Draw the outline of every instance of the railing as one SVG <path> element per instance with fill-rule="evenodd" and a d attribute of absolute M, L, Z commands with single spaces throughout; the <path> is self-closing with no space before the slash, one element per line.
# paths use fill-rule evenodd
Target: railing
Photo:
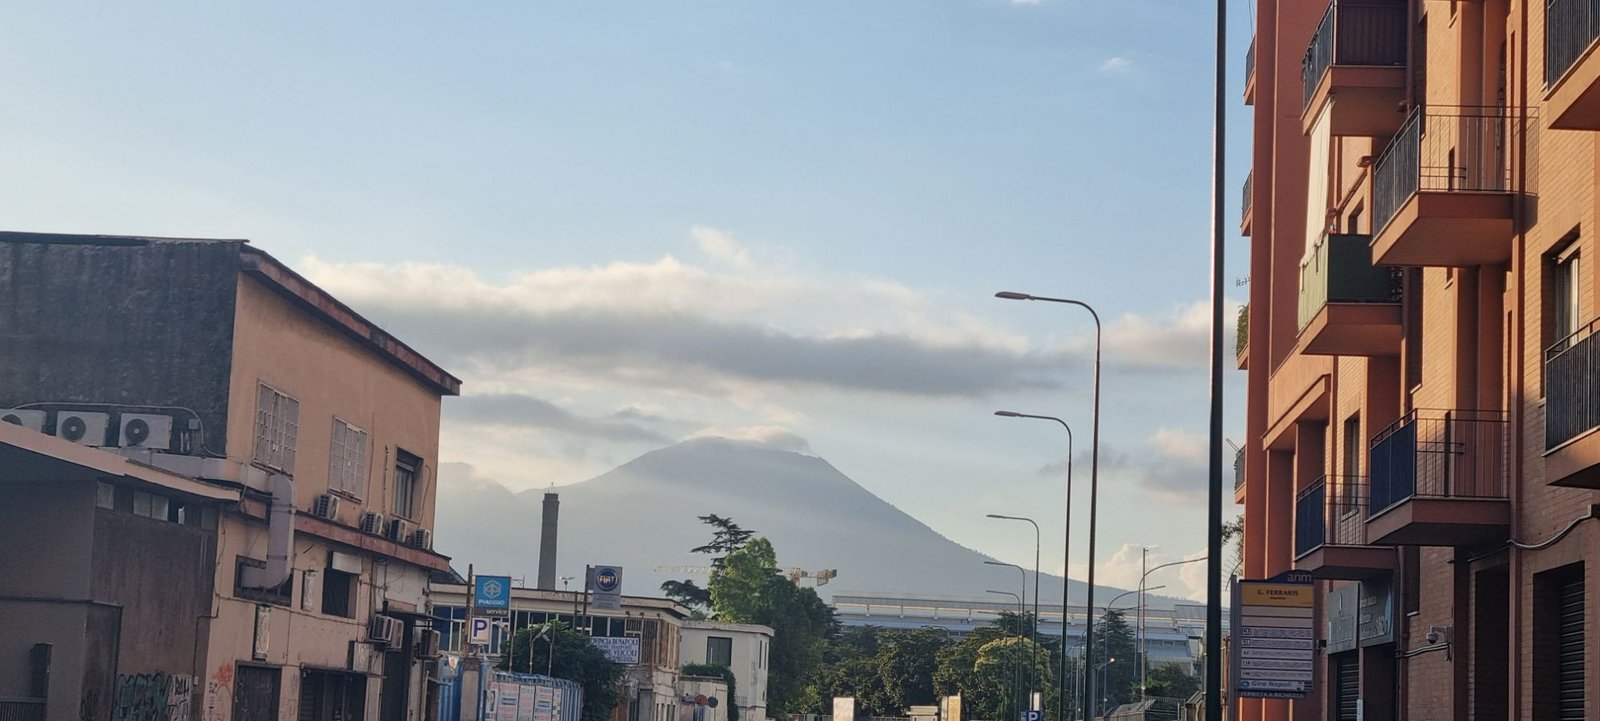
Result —
<path fill-rule="evenodd" d="M 1239 448 L 1236 452 L 1234 463 L 1234 488 L 1236 491 L 1245 485 L 1245 448 Z"/>
<path fill-rule="evenodd" d="M 46 699 L 32 698 L 0 697 L 0 721 L 43 721 L 46 717 Z"/>
<path fill-rule="evenodd" d="M 1241 218 L 1249 215 L 1253 206 L 1253 169 L 1247 176 L 1244 182 L 1242 190 L 1242 195 Z"/>
<path fill-rule="evenodd" d="M 1555 86 L 1600 35 L 1600 0 L 1547 0 L 1545 19 L 1545 76 L 1546 88 Z"/>
<path fill-rule="evenodd" d="M 1371 470 L 1369 515 L 1375 515 L 1399 503 L 1415 497 L 1470 498 L 1504 498 L 1508 494 L 1506 481 L 1508 450 L 1506 413 L 1501 411 L 1455 410 L 1414 410 L 1376 435 L 1371 448 Z"/>
<path fill-rule="evenodd" d="M 1600 329 L 1600 318 L 1553 345 L 1545 351 L 1544 377 L 1545 403 L 1545 448 L 1553 448 L 1589 430 L 1600 426 L 1600 337 L 1595 332 Z"/>
<path fill-rule="evenodd" d="M 1252 36 L 1251 40 L 1247 49 L 1245 60 L 1245 79 L 1247 85 L 1254 76 L 1255 68 L 1255 36 Z"/>
<path fill-rule="evenodd" d="M 1334 0 L 1329 6 L 1308 47 L 1303 60 L 1302 75 L 1305 108 L 1309 108 L 1322 77 L 1332 65 L 1381 66 L 1405 65 L 1406 61 L 1406 6 L 1402 3 L 1365 3 Z"/>
<path fill-rule="evenodd" d="M 1379 233 L 1411 197 L 1419 191 L 1473 192 L 1505 192 L 1511 187 L 1507 134 L 1508 121 L 1505 109 L 1496 107 L 1452 106 L 1415 108 L 1373 166 L 1373 227 Z"/>
<path fill-rule="evenodd" d="M 1296 558 L 1324 545 L 1356 546 L 1367 545 L 1365 529 L 1367 478 L 1360 476 L 1323 476 L 1299 494 L 1296 501 L 1295 540 Z"/>
<path fill-rule="evenodd" d="M 1248 349 L 1249 335 L 1249 306 L 1246 304 L 1241 304 L 1238 309 L 1236 320 L 1236 327 L 1235 352 L 1236 357 L 1243 354 Z"/>
<path fill-rule="evenodd" d="M 1302 331 L 1327 303 L 1391 303 L 1398 302 L 1401 284 L 1395 268 L 1375 266 L 1371 263 L 1370 235 L 1323 235 L 1313 246 L 1310 253 L 1300 264 L 1299 306 L 1299 327 Z"/>

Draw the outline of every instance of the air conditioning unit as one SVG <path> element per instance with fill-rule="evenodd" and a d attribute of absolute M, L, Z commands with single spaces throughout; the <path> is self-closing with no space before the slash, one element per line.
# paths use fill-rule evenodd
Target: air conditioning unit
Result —
<path fill-rule="evenodd" d="M 102 446 L 106 444 L 109 415 L 105 413 L 78 411 L 57 411 L 55 421 L 55 435 L 72 442 L 90 446 Z"/>
<path fill-rule="evenodd" d="M 311 511 L 312 515 L 322 519 L 333 520 L 337 517 L 340 499 L 336 496 L 329 494 L 322 494 L 315 497 Z"/>
<path fill-rule="evenodd" d="M 434 629 L 420 629 L 415 633 L 416 638 L 414 644 L 415 656 L 420 659 L 431 659 L 439 657 L 441 635 L 439 631 Z"/>
<path fill-rule="evenodd" d="M 168 451 L 172 446 L 172 436 L 173 420 L 171 416 L 150 414 L 137 414 L 125 413 L 120 415 L 120 424 L 118 442 L 118 447 Z"/>
<path fill-rule="evenodd" d="M 431 530 L 425 529 L 418 529 L 411 533 L 407 545 L 424 550 L 431 550 L 432 546 L 432 537 Z"/>
<path fill-rule="evenodd" d="M 396 518 L 389 521 L 384 533 L 385 537 L 392 541 L 399 543 L 405 543 L 408 539 L 409 527 L 406 521 Z"/>
<path fill-rule="evenodd" d="M 367 641 L 392 648 L 399 645 L 403 632 L 402 622 L 398 619 L 389 616 L 375 615 L 369 625 Z"/>
<path fill-rule="evenodd" d="M 369 511 L 362 514 L 359 523 L 359 528 L 362 532 L 374 535 L 378 535 L 385 530 L 385 520 L 382 514 Z"/>
<path fill-rule="evenodd" d="M 21 426 L 42 433 L 47 416 L 47 412 L 38 410 L 0 410 L 0 422 Z"/>

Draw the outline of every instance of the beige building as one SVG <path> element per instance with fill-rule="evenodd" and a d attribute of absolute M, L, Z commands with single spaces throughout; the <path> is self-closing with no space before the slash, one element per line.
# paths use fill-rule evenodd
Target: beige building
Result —
<path fill-rule="evenodd" d="M 696 664 L 711 664 L 725 666 L 733 672 L 735 679 L 734 703 L 741 709 L 740 721 L 762 721 L 767 718 L 767 695 L 768 661 L 771 642 L 775 632 L 771 627 L 754 624 L 740 624 L 706 620 L 687 620 L 683 625 L 680 660 L 683 665 Z"/>
<path fill-rule="evenodd" d="M 1595 662 L 1600 552 L 1600 374 L 1594 263 L 1600 216 L 1600 6 L 1592 0 L 1335 0 L 1321 3 L 1259 0 L 1244 100 L 1254 106 L 1253 171 L 1245 186 L 1243 232 L 1251 238 L 1249 302 L 1237 360 L 1248 371 L 1247 441 L 1239 456 L 1236 494 L 1245 507 L 1243 577 L 1261 579 L 1296 569 L 1315 576 L 1318 601 L 1312 667 L 1284 684 L 1305 683 L 1297 700 L 1246 698 L 1237 703 L 1240 721 L 1364 718 L 1368 721 L 1600 719 L 1600 663 Z M 1269 674 L 1244 666 L 1251 648 L 1237 645 L 1240 688 Z"/>
<path fill-rule="evenodd" d="M 431 551 L 440 400 L 459 391 L 459 381 L 275 259 L 241 241 L 5 233 L 0 234 L 0 295 L 17 300 L 0 306 L 0 404 L 22 426 L 92 450 L 96 458 L 115 455 L 237 498 L 218 507 L 202 505 L 196 522 L 206 538 L 203 563 L 174 558 L 207 572 L 198 612 L 175 611 L 160 627 L 190 638 L 188 653 L 167 657 L 160 667 L 116 668 L 112 674 L 85 675 L 82 707 L 49 706 L 48 719 L 108 719 L 135 699 L 123 690 L 132 673 L 190 686 L 186 717 L 223 721 L 371 719 L 417 721 L 430 717 L 429 669 L 438 641 L 428 616 L 428 575 L 448 569 L 447 559 Z M 165 515 L 191 525 L 176 491 L 165 502 L 120 490 L 114 478 L 93 522 L 129 506 L 133 517 Z M 5 597 L 38 597 L 48 581 L 39 574 L 7 577 Z M 89 649 L 129 637 L 126 620 L 84 640 Z M 135 561 L 146 549 L 131 545 L 105 549 L 113 566 Z M 49 497 L 64 493 L 65 484 L 42 482 L 31 489 Z M 60 530 L 73 537 L 89 533 L 89 518 Z"/>

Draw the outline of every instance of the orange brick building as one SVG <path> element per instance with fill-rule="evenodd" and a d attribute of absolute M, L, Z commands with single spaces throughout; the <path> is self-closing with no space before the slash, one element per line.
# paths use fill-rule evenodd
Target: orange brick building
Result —
<path fill-rule="evenodd" d="M 1244 101 L 1253 107 L 1253 172 L 1245 187 L 1242 232 L 1251 238 L 1249 305 L 1242 312 L 1238 364 L 1248 372 L 1247 442 L 1238 459 L 1237 498 L 1246 506 L 1244 577 L 1263 578 L 1295 568 L 1318 578 L 1318 648 L 1313 695 L 1298 701 L 1240 699 L 1237 718 L 1247 721 L 1290 719 L 1449 721 L 1600 719 L 1600 421 L 1600 308 L 1594 295 L 1600 146 L 1600 0 L 1259 0 Z"/>

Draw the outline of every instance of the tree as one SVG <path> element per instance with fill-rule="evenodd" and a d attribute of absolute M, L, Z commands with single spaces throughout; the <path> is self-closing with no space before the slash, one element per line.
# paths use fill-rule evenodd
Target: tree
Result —
<path fill-rule="evenodd" d="M 677 581 L 672 579 L 662 583 L 660 587 L 665 596 L 681 604 L 703 617 L 710 609 L 711 601 L 709 590 L 699 586 L 692 580 Z"/>
<path fill-rule="evenodd" d="M 1147 673 L 1146 695 L 1152 697 L 1163 697 L 1177 699 L 1187 699 L 1200 689 L 1200 681 L 1186 670 L 1181 663 L 1163 663 L 1150 667 Z"/>
<path fill-rule="evenodd" d="M 580 721 L 607 721 L 622 697 L 619 687 L 624 671 L 623 667 L 610 661 L 602 651 L 592 645 L 588 636 L 575 630 L 560 620 L 521 629 L 513 637 L 511 655 L 502 658 L 498 666 L 500 670 L 526 670 L 545 671 L 547 664 L 551 676 L 576 682 L 583 688 L 583 704 Z"/>
<path fill-rule="evenodd" d="M 710 543 L 691 549 L 692 553 L 708 554 L 713 556 L 712 562 L 713 568 L 720 568 L 727 556 L 743 547 L 754 535 L 754 531 L 743 529 L 730 519 L 713 514 L 698 517 L 702 522 L 714 528 L 713 537 Z"/>
<path fill-rule="evenodd" d="M 832 609 L 810 588 L 801 588 L 778 573 L 775 550 L 769 540 L 759 537 L 750 540 L 729 554 L 714 571 L 708 584 L 713 610 L 719 619 L 737 623 L 765 624 L 775 631 L 769 654 L 768 704 L 774 715 L 803 712 L 807 703 L 806 690 L 822 661 L 827 636 L 835 625 Z"/>
<path fill-rule="evenodd" d="M 1137 692 L 1137 681 L 1139 674 L 1139 666 L 1134 636 L 1121 611 L 1109 610 L 1095 626 L 1095 638 L 1096 650 L 1093 672 L 1097 674 L 1095 681 L 1097 703 L 1094 710 L 1097 714 L 1128 702 Z"/>
<path fill-rule="evenodd" d="M 1240 515 L 1233 521 L 1224 523 L 1221 530 L 1221 539 L 1224 544 L 1232 541 L 1234 559 L 1233 568 L 1235 573 L 1242 564 L 1244 553 L 1244 517 Z"/>
<path fill-rule="evenodd" d="M 883 689 L 884 703 L 872 716 L 904 716 L 910 706 L 935 704 L 939 698 L 934 688 L 934 677 L 938 663 L 938 653 L 952 642 L 944 630 L 935 628 L 886 632 L 874 659 L 877 672 Z"/>

